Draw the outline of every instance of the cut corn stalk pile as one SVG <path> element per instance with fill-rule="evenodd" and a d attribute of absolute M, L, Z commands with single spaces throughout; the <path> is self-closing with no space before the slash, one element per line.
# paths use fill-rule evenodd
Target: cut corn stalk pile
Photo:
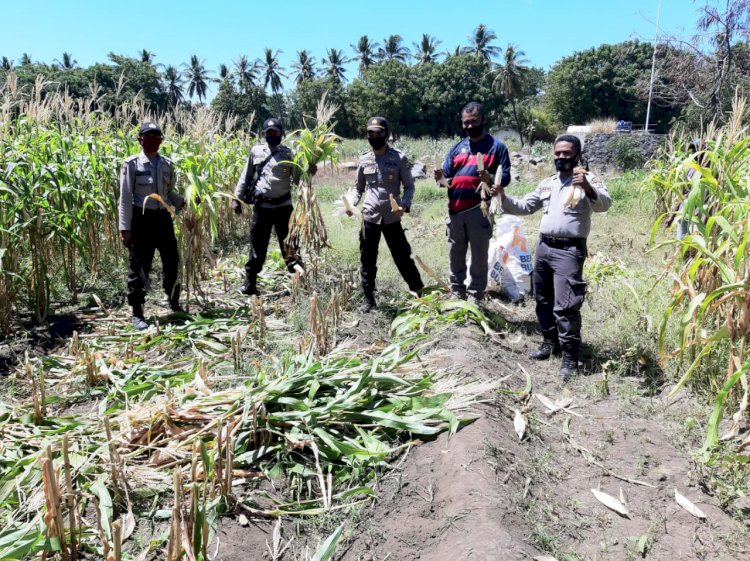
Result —
<path fill-rule="evenodd" d="M 393 345 L 357 352 L 342 345 L 319 359 L 314 352 L 273 360 L 274 366 L 254 370 L 251 375 L 236 377 L 237 349 L 248 335 L 248 317 L 257 312 L 246 308 L 239 313 L 209 312 L 181 325 L 164 325 L 154 332 L 75 336 L 65 351 L 27 362 L 16 374 L 19 382 L 47 384 L 36 408 L 32 399 L 0 409 L 0 558 L 27 558 L 41 551 L 69 551 L 74 542 L 80 552 L 116 559 L 135 527 L 130 497 L 152 497 L 177 489 L 168 544 L 162 544 L 173 560 L 192 546 L 197 559 L 211 539 L 219 512 L 234 508 L 255 517 L 309 515 L 367 500 L 376 494 L 375 475 L 415 437 L 456 430 L 462 422 L 456 413 L 469 409 L 488 388 L 427 371 L 418 360 L 419 339 L 403 334 Z M 65 415 L 65 403 L 91 398 L 84 413 Z M 240 385 L 219 390 L 228 377 Z"/>
<path fill-rule="evenodd" d="M 410 301 L 392 323 L 390 329 L 393 336 L 400 337 L 420 333 L 426 333 L 440 327 L 449 327 L 459 324 L 473 323 L 481 327 L 487 336 L 494 333 L 492 325 L 505 326 L 505 320 L 497 316 L 488 317 L 479 307 L 467 301 L 451 299 L 439 292 L 433 292 L 424 296 Z"/>

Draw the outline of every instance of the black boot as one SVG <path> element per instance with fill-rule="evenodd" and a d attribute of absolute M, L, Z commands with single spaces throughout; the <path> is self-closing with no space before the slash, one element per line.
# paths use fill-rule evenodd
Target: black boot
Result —
<path fill-rule="evenodd" d="M 239 291 L 244 295 L 251 296 L 258 295 L 256 283 L 253 279 L 253 281 L 246 280 L 244 285 Z"/>
<path fill-rule="evenodd" d="M 174 288 L 172 293 L 169 297 L 169 306 L 172 312 L 180 312 L 184 313 L 184 309 L 181 307 L 180 302 L 181 285 L 177 284 Z"/>
<path fill-rule="evenodd" d="M 538 349 L 528 354 L 529 358 L 533 360 L 548 360 L 552 354 L 556 355 L 560 353 L 560 348 L 557 336 L 557 332 L 556 329 L 543 332 L 543 340 Z"/>
<path fill-rule="evenodd" d="M 559 373 L 563 381 L 566 382 L 578 372 L 578 352 L 571 350 L 563 350 L 561 366 Z"/>
<path fill-rule="evenodd" d="M 377 304 L 373 292 L 364 292 L 363 299 L 359 309 L 361 313 L 368 313 L 377 307 Z"/>
<path fill-rule="evenodd" d="M 134 304 L 132 307 L 132 315 L 131 322 L 134 328 L 140 331 L 145 330 L 149 327 L 144 317 L 143 304 Z"/>

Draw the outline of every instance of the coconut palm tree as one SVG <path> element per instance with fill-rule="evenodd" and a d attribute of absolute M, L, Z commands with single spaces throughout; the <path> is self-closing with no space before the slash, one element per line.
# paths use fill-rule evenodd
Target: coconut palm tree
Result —
<path fill-rule="evenodd" d="M 182 64 L 185 68 L 184 75 L 187 80 L 188 89 L 188 93 L 191 98 L 195 95 L 197 95 L 200 103 L 206 97 L 209 83 L 212 79 L 210 77 L 210 71 L 205 69 L 204 62 L 198 59 L 197 55 L 192 55 L 189 64 Z"/>
<path fill-rule="evenodd" d="M 332 48 L 327 50 L 327 55 L 323 62 L 325 66 L 325 74 L 337 82 L 345 81 L 345 72 L 344 65 L 350 61 L 349 59 L 345 57 L 343 50 Z"/>
<path fill-rule="evenodd" d="M 489 44 L 497 39 L 497 35 L 484 24 L 479 24 L 472 35 L 468 37 L 470 45 L 463 48 L 463 53 L 473 53 L 485 60 L 489 61 L 494 57 L 498 56 L 500 52 L 500 48 Z"/>
<path fill-rule="evenodd" d="M 377 42 L 372 42 L 367 35 L 363 35 L 359 39 L 356 45 L 350 45 L 356 54 L 355 58 L 353 59 L 359 61 L 359 71 L 360 75 L 372 64 L 375 62 L 376 56 L 376 51 L 379 45 Z"/>
<path fill-rule="evenodd" d="M 405 62 L 411 54 L 408 48 L 402 45 L 402 37 L 396 34 L 395 35 L 391 35 L 384 40 L 383 47 L 378 50 L 378 58 L 385 61 L 395 60 L 401 62 Z"/>
<path fill-rule="evenodd" d="M 140 54 L 140 58 L 141 62 L 149 64 L 154 64 L 155 53 L 151 52 L 146 49 L 142 49 L 139 54 Z"/>
<path fill-rule="evenodd" d="M 219 67 L 219 78 L 221 81 L 225 81 L 231 78 L 231 74 L 228 67 L 225 63 L 221 63 Z"/>
<path fill-rule="evenodd" d="M 529 70 L 527 65 L 529 61 L 525 57 L 525 53 L 517 49 L 515 45 L 509 44 L 504 52 L 503 61 L 494 72 L 493 87 L 503 95 L 506 99 L 510 101 L 516 126 L 520 136 L 522 145 L 524 141 L 516 109 L 516 100 L 522 93 L 525 83 L 526 76 Z"/>
<path fill-rule="evenodd" d="M 438 53 L 446 58 L 446 59 L 452 57 L 460 56 L 465 53 L 463 53 L 464 47 L 460 46 L 462 45 L 458 45 L 451 51 L 452 50 L 447 50 L 440 53 Z"/>
<path fill-rule="evenodd" d="M 232 75 L 236 78 L 239 89 L 242 93 L 247 93 L 251 87 L 255 85 L 259 77 L 260 67 L 258 61 L 250 61 L 247 56 L 242 55 L 232 63 L 234 68 Z"/>
<path fill-rule="evenodd" d="M 0 61 L 0 69 L 7 71 L 9 71 L 13 69 L 13 61 L 4 55 Z"/>
<path fill-rule="evenodd" d="M 265 60 L 260 62 L 263 67 L 264 81 L 264 88 L 266 88 L 270 85 L 271 89 L 274 94 L 279 92 L 284 87 L 280 79 L 287 77 L 283 72 L 283 68 L 279 65 L 278 57 L 281 51 L 277 50 L 275 53 L 271 48 L 265 48 L 264 58 Z"/>
<path fill-rule="evenodd" d="M 166 91 L 168 103 L 171 107 L 175 107 L 180 103 L 184 101 L 184 83 L 182 75 L 176 67 L 171 65 L 166 67 L 164 74 L 164 88 Z"/>
<path fill-rule="evenodd" d="M 70 70 L 74 69 L 77 65 L 77 61 L 73 59 L 71 54 L 67 52 L 63 52 L 62 60 L 55 59 L 54 61 L 60 69 L 65 70 Z"/>
<path fill-rule="evenodd" d="M 20 60 L 20 65 L 22 66 L 31 65 L 32 61 L 30 55 L 27 53 L 23 53 Z"/>
<path fill-rule="evenodd" d="M 432 62 L 436 62 L 440 55 L 437 52 L 437 48 L 442 42 L 426 33 L 422 35 L 420 43 L 414 43 L 414 51 L 413 58 L 417 60 L 419 64 L 426 64 Z"/>
<path fill-rule="evenodd" d="M 306 49 L 297 52 L 298 60 L 292 64 L 292 68 L 296 71 L 295 83 L 299 84 L 305 81 L 314 79 L 317 73 L 315 66 L 315 60 Z"/>

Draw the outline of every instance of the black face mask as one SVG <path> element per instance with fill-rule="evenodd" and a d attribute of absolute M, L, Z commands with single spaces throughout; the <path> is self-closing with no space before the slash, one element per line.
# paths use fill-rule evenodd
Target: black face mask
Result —
<path fill-rule="evenodd" d="M 555 167 L 556 171 L 561 172 L 569 172 L 573 170 L 577 163 L 577 159 L 575 157 L 571 158 L 558 158 L 554 159 Z"/>
<path fill-rule="evenodd" d="M 469 138 L 478 138 L 482 136 L 484 130 L 483 125 L 478 125 L 470 127 L 465 127 L 464 130 L 466 134 L 467 134 Z"/>
<path fill-rule="evenodd" d="M 377 150 L 381 149 L 385 146 L 387 138 L 383 137 L 368 137 L 368 142 L 373 149 Z"/>
<path fill-rule="evenodd" d="M 280 144 L 282 139 L 281 136 L 265 136 L 265 139 L 267 143 L 270 147 L 274 147 L 279 145 Z"/>

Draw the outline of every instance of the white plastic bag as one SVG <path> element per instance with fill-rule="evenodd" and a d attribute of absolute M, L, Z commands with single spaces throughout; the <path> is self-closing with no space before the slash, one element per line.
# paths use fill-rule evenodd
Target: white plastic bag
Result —
<path fill-rule="evenodd" d="M 519 300 L 531 292 L 531 274 L 533 267 L 531 255 L 523 229 L 523 222 L 520 217 L 509 215 L 503 215 L 496 225 L 496 236 L 491 242 L 491 257 L 492 255 L 492 248 L 497 247 L 506 252 L 505 269 L 508 273 L 500 275 L 500 290 L 508 296 L 513 301 Z"/>
<path fill-rule="evenodd" d="M 488 255 L 488 275 L 487 290 L 498 289 L 502 283 L 502 276 L 507 267 L 508 254 L 502 247 L 493 240 L 491 240 Z"/>

